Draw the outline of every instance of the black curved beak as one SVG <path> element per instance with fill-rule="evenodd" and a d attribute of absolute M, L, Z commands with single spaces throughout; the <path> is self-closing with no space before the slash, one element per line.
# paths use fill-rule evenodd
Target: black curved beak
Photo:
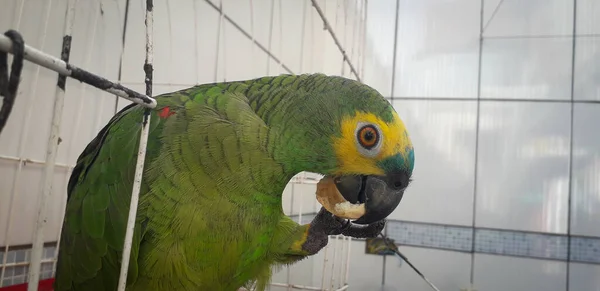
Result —
<path fill-rule="evenodd" d="M 390 173 L 384 176 L 345 176 L 336 178 L 335 183 L 338 190 L 345 199 L 349 202 L 355 204 L 365 203 L 365 214 L 353 222 L 357 224 L 369 224 L 384 219 L 392 213 L 399 204 L 408 185 L 410 176 L 407 172 L 401 171 Z"/>

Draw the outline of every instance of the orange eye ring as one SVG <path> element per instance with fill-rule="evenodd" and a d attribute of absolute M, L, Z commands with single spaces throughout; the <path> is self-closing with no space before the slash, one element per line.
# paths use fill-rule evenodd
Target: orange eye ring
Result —
<path fill-rule="evenodd" d="M 365 125 L 357 131 L 357 139 L 360 145 L 366 149 L 371 149 L 375 147 L 378 143 L 380 138 L 379 133 L 376 128 L 372 125 Z"/>

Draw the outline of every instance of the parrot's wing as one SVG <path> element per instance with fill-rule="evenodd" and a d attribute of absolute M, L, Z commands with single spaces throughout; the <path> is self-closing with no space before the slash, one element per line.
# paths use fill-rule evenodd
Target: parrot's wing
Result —
<path fill-rule="evenodd" d="M 281 212 L 279 191 L 271 186 L 273 182 L 284 183 L 291 177 L 273 157 L 276 150 L 275 141 L 281 137 L 270 129 L 252 107 L 246 93 L 246 86 L 238 83 L 227 84 L 208 84 L 156 97 L 159 105 L 152 113 L 144 176 L 140 193 L 140 208 L 138 212 L 129 267 L 128 284 L 138 281 L 138 257 L 141 242 L 146 240 L 144 234 L 150 223 L 147 216 L 152 215 L 152 202 L 143 201 L 148 192 L 165 190 L 159 179 L 172 178 L 176 172 L 175 161 L 180 166 L 192 166 L 196 171 L 193 182 L 179 178 L 177 191 L 200 191 L 194 183 L 201 182 L 201 191 L 206 201 L 245 203 L 250 200 L 256 203 L 279 203 L 279 207 L 272 212 Z M 135 170 L 141 125 L 144 109 L 138 105 L 130 105 L 115 115 L 86 148 L 78 159 L 68 186 L 68 198 L 60 245 L 57 268 L 55 290 L 68 290 L 75 286 L 77 290 L 114 290 L 117 284 Z M 273 238 L 265 234 L 244 247 L 267 246 Z M 215 215 L 209 207 L 200 212 L 189 211 L 199 219 L 209 221 Z M 251 252 L 240 260 L 248 262 L 256 261 L 257 252 Z M 161 228 L 155 220 L 151 226 L 167 233 L 171 231 L 168 225 Z M 224 195 L 241 192 L 259 192 L 263 195 Z M 256 228 L 252 221 L 247 221 L 247 230 Z M 201 224 L 195 230 L 203 231 Z"/>
<path fill-rule="evenodd" d="M 85 149 L 79 157 L 68 184 L 68 198 L 60 243 L 55 290 L 69 290 L 78 285 L 77 290 L 107 290 L 104 286 L 116 286 L 120 267 L 120 256 L 123 246 L 138 149 L 141 125 L 144 109 L 133 104 L 116 114 Z M 137 274 L 137 258 L 142 230 L 139 220 L 134 235 L 129 268 L 129 278 L 135 278 Z M 154 126 L 159 123 L 153 122 Z"/>
<path fill-rule="evenodd" d="M 195 155 L 203 161 L 202 167 L 206 177 L 197 172 L 195 179 L 205 181 L 201 188 L 208 199 L 222 200 L 216 190 L 217 183 L 223 193 L 234 193 L 249 181 L 262 188 L 269 188 L 269 181 L 286 179 L 283 168 L 273 160 L 273 139 L 278 138 L 276 134 L 269 135 L 269 128 L 251 107 L 242 87 L 238 90 L 205 85 L 155 97 L 160 105 L 152 112 L 150 135 L 138 211 L 129 267 L 128 284 L 134 283 L 138 278 L 138 256 L 148 221 L 142 201 L 150 186 L 162 174 L 170 176 L 173 169 L 169 160 L 163 160 L 180 144 L 181 139 L 189 140 Z M 123 245 L 133 184 L 141 126 L 144 108 L 132 104 L 117 113 L 90 143 L 79 157 L 68 185 L 68 198 L 60 245 L 55 286 L 55 290 L 115 290 L 117 285 Z M 279 201 L 276 195 L 266 195 L 255 198 Z M 263 236 L 258 244 L 270 241 L 271 237 Z M 180 181 L 180 188 L 186 188 L 186 181 Z"/>

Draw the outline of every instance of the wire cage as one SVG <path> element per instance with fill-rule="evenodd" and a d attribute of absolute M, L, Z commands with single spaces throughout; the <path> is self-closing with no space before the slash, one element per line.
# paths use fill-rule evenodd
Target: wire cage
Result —
<path fill-rule="evenodd" d="M 53 277 L 66 198 L 66 185 L 79 153 L 113 115 L 132 101 L 150 108 L 156 104 L 151 96 L 209 82 L 239 80 L 269 75 L 321 72 L 360 80 L 364 70 L 366 0 L 178 0 L 177 4 L 167 0 L 44 0 L 7 0 L 0 3 L 0 31 L 12 29 L 22 34 L 26 47 L 21 82 L 10 117 L 0 135 L 0 270 L 0 289 L 29 282 L 28 290 L 42 290 L 43 284 Z M 333 236 L 327 247 L 312 258 L 282 269 L 274 275 L 270 290 L 344 290 L 348 288 L 351 238 Z M 307 223 L 318 210 L 313 194 L 319 177 L 310 173 L 301 173 L 292 179 L 284 192 L 284 211 L 299 223 Z M 142 130 L 139 157 L 129 219 L 135 216 L 148 130 Z M 3 35 L 0 39 L 0 51 L 14 52 L 15 44 Z M 124 284 L 129 256 L 125 254 L 119 289 L 124 290 Z M 130 251 L 133 223 L 128 225 L 124 254 Z M 91 81 L 89 73 L 113 82 L 99 84 L 97 79 Z"/>

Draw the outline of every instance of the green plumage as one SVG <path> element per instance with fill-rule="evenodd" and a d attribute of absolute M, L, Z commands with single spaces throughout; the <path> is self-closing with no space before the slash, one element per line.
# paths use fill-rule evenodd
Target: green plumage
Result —
<path fill-rule="evenodd" d="M 258 288 L 268 285 L 272 266 L 302 259 L 307 254 L 289 252 L 292 243 L 301 239 L 306 227 L 298 225 L 283 214 L 281 203 L 282 190 L 292 176 L 303 170 L 327 174 L 336 169 L 337 163 L 331 143 L 332 137 L 339 135 L 339 124 L 342 117 L 360 110 L 372 112 L 385 120 L 392 120 L 392 107 L 374 90 L 350 79 L 313 75 L 268 77 L 246 81 L 202 85 L 156 97 L 159 106 L 151 112 L 149 140 L 128 278 L 128 290 L 235 290 L 239 287 L 256 281 Z M 60 245 L 55 290 L 116 290 L 128 213 L 144 109 L 137 105 L 130 105 L 116 114 L 80 155 L 68 185 L 68 200 Z"/>

